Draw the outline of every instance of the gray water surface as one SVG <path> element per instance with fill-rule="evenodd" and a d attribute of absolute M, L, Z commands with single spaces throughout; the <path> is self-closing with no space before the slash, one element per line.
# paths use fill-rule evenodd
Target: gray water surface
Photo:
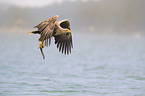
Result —
<path fill-rule="evenodd" d="M 38 36 L 23 34 L 9 34 L 2 33 L 0 36 L 0 89 L 0 96 L 145 96 L 145 40 L 144 36 L 138 35 L 111 35 L 87 34 L 74 34 L 73 37 L 74 47 L 71 55 L 67 56 L 60 53 L 54 44 L 50 47 L 44 49 L 44 53 L 47 59 L 43 60 L 39 50 L 37 48 L 39 44 L 38 40 Z"/>

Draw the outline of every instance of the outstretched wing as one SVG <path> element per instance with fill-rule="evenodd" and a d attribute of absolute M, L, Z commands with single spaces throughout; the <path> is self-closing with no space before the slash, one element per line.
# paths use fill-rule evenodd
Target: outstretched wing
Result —
<path fill-rule="evenodd" d="M 71 33 L 63 33 L 63 34 L 55 36 L 55 44 L 57 44 L 57 48 L 59 48 L 59 52 L 62 51 L 62 53 L 66 53 L 64 54 L 68 53 L 67 54 L 71 53 L 71 48 L 73 48 L 72 37 Z"/>
<path fill-rule="evenodd" d="M 40 36 L 39 41 L 45 42 L 45 46 L 48 46 L 48 38 L 49 40 L 49 45 L 50 47 L 51 39 L 55 25 L 55 21 L 57 20 L 58 16 L 54 16 L 50 18 L 49 18 L 46 20 L 42 22 L 33 28 L 38 28 L 38 31 L 40 31 Z"/>

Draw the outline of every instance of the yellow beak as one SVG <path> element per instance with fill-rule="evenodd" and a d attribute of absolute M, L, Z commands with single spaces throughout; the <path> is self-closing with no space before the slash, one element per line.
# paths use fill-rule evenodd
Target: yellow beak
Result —
<path fill-rule="evenodd" d="M 71 30 L 70 30 L 65 31 L 71 33 Z"/>

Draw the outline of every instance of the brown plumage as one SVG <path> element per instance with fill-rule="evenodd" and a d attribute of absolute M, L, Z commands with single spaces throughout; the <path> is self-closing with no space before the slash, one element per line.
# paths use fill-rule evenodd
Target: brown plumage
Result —
<path fill-rule="evenodd" d="M 72 37 L 71 33 L 70 24 L 68 20 L 67 19 L 59 21 L 56 22 L 56 21 L 58 17 L 59 16 L 54 16 L 50 18 L 49 18 L 46 20 L 42 22 L 33 28 L 38 28 L 38 30 L 36 31 L 28 32 L 31 33 L 36 34 L 40 34 L 39 42 L 40 41 L 41 41 L 41 45 L 40 43 L 39 48 L 43 49 L 42 48 L 41 46 L 44 46 L 43 44 L 45 43 L 45 47 L 46 46 L 48 46 L 48 41 L 49 39 L 49 47 L 51 43 L 51 38 L 54 37 L 55 39 L 55 44 L 57 44 L 57 48 L 59 49 L 59 52 L 61 52 L 65 54 L 67 54 L 71 53 L 71 48 L 73 48 Z M 42 49 L 41 51 L 43 52 Z"/>

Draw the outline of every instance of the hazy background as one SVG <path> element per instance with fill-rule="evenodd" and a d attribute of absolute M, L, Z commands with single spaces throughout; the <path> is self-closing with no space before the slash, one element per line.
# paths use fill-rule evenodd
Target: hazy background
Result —
<path fill-rule="evenodd" d="M 145 96 L 145 0 L 68 0 L 0 0 L 0 70 L 0 96 Z M 59 15 L 58 20 L 66 19 L 70 19 L 73 41 L 73 46 L 72 53 L 68 55 L 61 54 L 56 47 L 53 39 L 50 47 L 44 47 L 44 53 L 46 58 L 44 61 L 38 48 L 40 42 L 38 41 L 39 35 L 30 35 L 26 34 L 31 30 L 36 30 L 33 27 L 48 18 L 55 15 Z"/>
<path fill-rule="evenodd" d="M 90 32 L 101 33 L 103 32 L 108 33 L 112 32 L 117 33 L 136 33 L 141 34 L 145 33 L 145 11 L 144 13 L 145 7 L 145 0 L 20 0 L 22 1 L 16 0 L 1 0 L 0 3 L 0 32 L 8 31 L 10 31 L 8 30 L 15 31 L 19 29 L 32 29 L 32 27 L 36 25 L 42 21 L 50 17 L 56 15 L 57 15 L 61 16 L 57 19 L 59 20 L 64 19 L 66 18 L 70 20 L 72 29 L 75 33 L 76 31 L 81 32 Z"/>

